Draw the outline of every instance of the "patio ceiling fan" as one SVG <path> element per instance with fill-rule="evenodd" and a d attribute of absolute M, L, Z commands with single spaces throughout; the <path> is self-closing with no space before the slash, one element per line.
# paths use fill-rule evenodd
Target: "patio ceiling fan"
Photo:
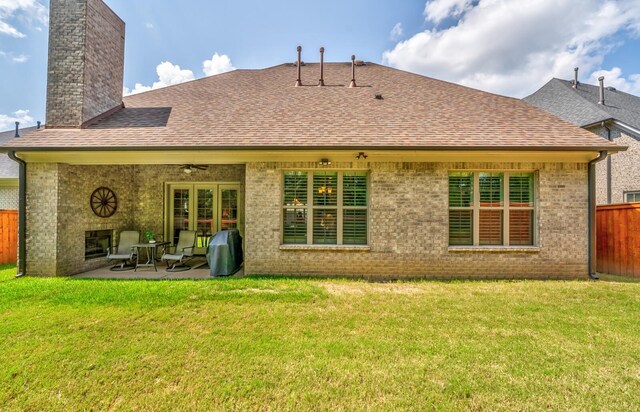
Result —
<path fill-rule="evenodd" d="M 180 167 L 184 172 L 184 173 L 188 174 L 192 173 L 194 169 L 201 170 L 207 170 L 208 166 L 207 165 L 189 164 L 185 164 L 180 166 Z"/>

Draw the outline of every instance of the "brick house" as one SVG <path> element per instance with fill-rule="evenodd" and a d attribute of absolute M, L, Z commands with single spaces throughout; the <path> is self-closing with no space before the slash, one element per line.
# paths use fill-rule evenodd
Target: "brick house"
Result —
<path fill-rule="evenodd" d="M 260 70 L 240 70 L 122 98 L 124 23 L 99 0 L 52 0 L 46 129 L 2 146 L 24 162 L 25 235 L 20 270 L 31 275 L 64 276 L 106 265 L 104 258 L 87 259 L 84 246 L 87 234 L 103 231 L 114 235 L 124 229 L 150 230 L 173 242 L 180 228 L 196 229 L 203 238 L 221 229 L 238 227 L 244 236 L 245 274 L 330 275 L 398 277 L 496 277 L 575 278 L 591 274 L 589 225 L 596 159 L 624 148 L 516 99 L 499 96 L 371 63 L 355 62 L 323 64 L 324 86 L 318 86 L 321 65 L 289 63 Z M 118 198 L 117 208 L 111 217 L 97 217 L 88 201 L 96 188 L 109 188 Z"/>
<path fill-rule="evenodd" d="M 597 185 L 596 204 L 607 204 L 640 201 L 640 97 L 629 94 L 604 85 L 604 77 L 600 77 L 600 86 L 578 82 L 576 67 L 574 81 L 554 78 L 530 96 L 524 97 L 524 101 L 555 115 L 577 126 L 581 127 L 622 146 L 626 146 L 627 150 L 615 156 L 608 157 L 605 162 L 596 165 Z"/>

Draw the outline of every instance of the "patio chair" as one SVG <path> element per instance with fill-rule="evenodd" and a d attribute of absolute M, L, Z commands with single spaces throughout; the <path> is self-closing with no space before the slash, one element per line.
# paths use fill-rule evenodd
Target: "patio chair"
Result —
<path fill-rule="evenodd" d="M 132 246 L 139 243 L 140 235 L 138 231 L 121 231 L 118 244 L 110 249 L 107 256 L 107 260 L 120 260 L 121 263 L 110 268 L 113 271 L 121 271 L 134 269 L 135 265 L 133 261 L 136 254 L 136 248 Z"/>
<path fill-rule="evenodd" d="M 185 263 L 193 258 L 195 246 L 196 246 L 197 232 L 188 230 L 180 231 L 177 245 L 173 247 L 173 253 L 165 253 L 161 256 L 161 261 L 165 261 L 167 265 L 167 271 L 170 272 L 184 271 L 192 268 Z M 169 251 L 171 252 L 171 247 L 169 247 Z"/>

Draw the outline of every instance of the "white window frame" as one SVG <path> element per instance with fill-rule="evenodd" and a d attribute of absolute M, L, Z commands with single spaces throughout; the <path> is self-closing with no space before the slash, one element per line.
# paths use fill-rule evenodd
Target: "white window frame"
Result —
<path fill-rule="evenodd" d="M 472 205 L 469 207 L 454 207 L 448 206 L 448 210 L 472 210 L 472 245 L 448 245 L 453 248 L 476 247 L 497 248 L 504 247 L 510 247 L 509 219 L 511 210 L 528 210 L 533 211 L 532 222 L 532 245 L 513 245 L 516 247 L 529 247 L 538 245 L 538 223 L 537 219 L 538 213 L 538 175 L 536 171 L 532 170 L 513 170 L 509 171 L 501 170 L 450 170 L 447 175 L 448 180 L 449 174 L 454 172 L 469 173 L 473 173 L 473 194 Z M 533 175 L 533 207 L 510 207 L 509 188 L 509 179 L 511 173 L 516 174 L 528 173 Z M 496 210 L 502 211 L 503 215 L 502 226 L 502 235 L 503 241 L 501 245 L 480 245 L 480 210 Z M 503 193 L 503 206 L 480 207 L 480 173 L 503 173 L 502 189 Z M 447 202 L 449 202 L 449 194 L 447 191 Z M 449 218 L 448 218 L 447 230 L 449 230 Z"/>
<path fill-rule="evenodd" d="M 626 203 L 635 202 L 640 202 L 640 190 L 635 190 L 631 191 L 625 191 L 624 194 L 624 200 Z M 629 196 L 632 195 L 639 198 L 639 200 L 629 200 Z"/>
<path fill-rule="evenodd" d="M 343 246 L 348 247 L 369 246 L 370 240 L 370 212 L 369 208 L 370 204 L 370 173 L 368 169 L 283 169 L 281 175 L 282 179 L 281 184 L 280 208 L 281 212 L 280 221 L 281 237 L 280 241 L 282 246 L 309 245 L 321 247 L 324 246 L 328 247 Z M 337 240 L 335 244 L 317 243 L 313 243 L 313 223 L 314 209 L 329 209 L 336 210 L 336 220 Z M 343 210 L 367 210 L 366 229 L 366 244 L 343 244 Z M 313 186 L 313 180 L 314 172 L 322 173 L 325 172 L 337 172 L 337 205 L 333 206 L 313 205 L 313 198 L 314 193 Z M 343 177 L 345 173 L 366 173 L 367 177 L 367 206 L 343 206 Z M 284 214 L 287 209 L 302 209 L 306 211 L 307 221 L 307 244 L 284 243 Z M 288 206 L 283 204 L 285 187 L 284 184 L 284 176 L 286 172 L 307 172 L 307 204 L 303 206 Z"/>

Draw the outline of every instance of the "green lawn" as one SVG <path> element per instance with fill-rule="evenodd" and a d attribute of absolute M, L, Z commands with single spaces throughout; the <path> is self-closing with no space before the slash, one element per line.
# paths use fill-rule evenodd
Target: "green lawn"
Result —
<path fill-rule="evenodd" d="M 528 410 L 637 410 L 640 404 L 640 283 L 533 281 L 419 282 L 378 284 L 341 280 L 276 279 L 256 278 L 203 281 L 110 281 L 30 278 L 14 279 L 15 269 L 4 267 L 0 274 L 0 410 L 243 410 Z"/>

